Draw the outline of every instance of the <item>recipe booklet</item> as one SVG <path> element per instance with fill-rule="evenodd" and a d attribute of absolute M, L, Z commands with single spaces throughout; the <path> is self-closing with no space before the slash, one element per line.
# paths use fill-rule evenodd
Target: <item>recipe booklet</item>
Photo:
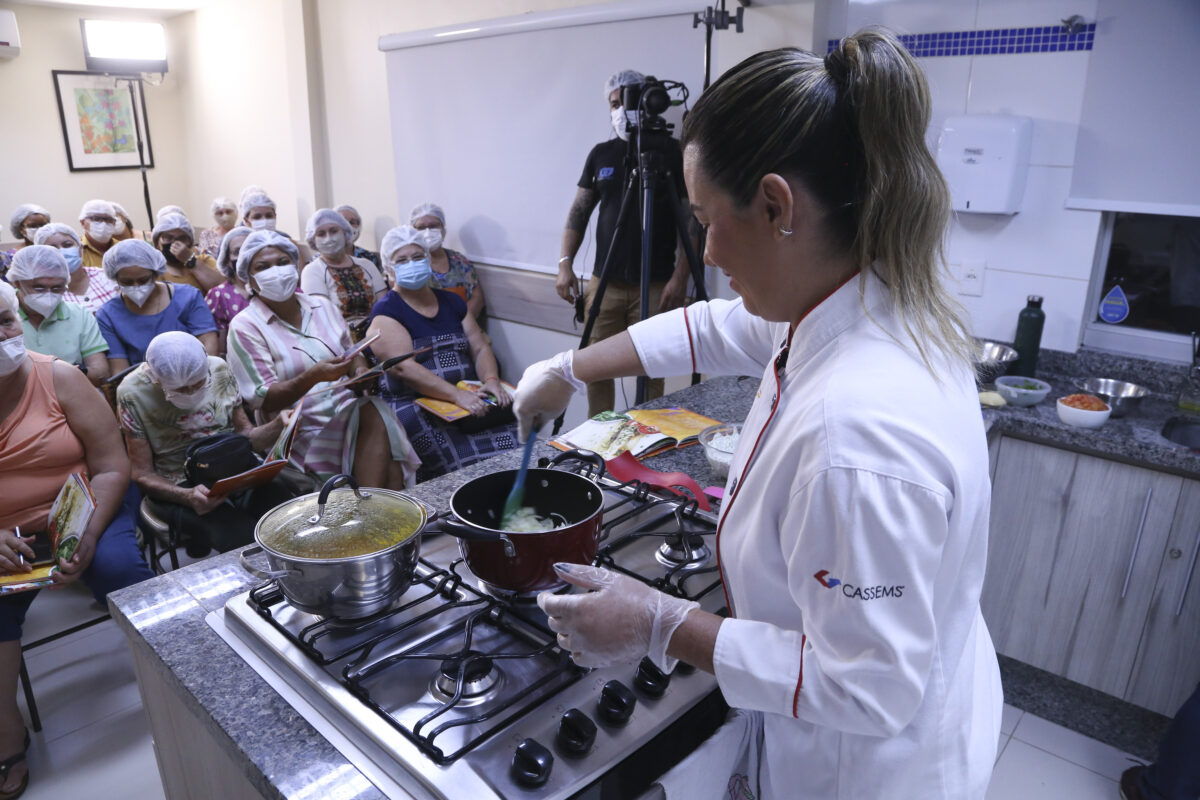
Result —
<path fill-rule="evenodd" d="M 210 489 L 210 493 L 216 495 L 226 495 L 268 483 L 280 474 L 289 462 L 292 445 L 299 422 L 304 401 L 303 396 L 291 410 L 291 417 L 261 464 L 243 472 L 217 481 Z"/>
<path fill-rule="evenodd" d="M 68 478 L 51 507 L 48 518 L 48 532 L 39 535 L 33 546 L 35 553 L 32 572 L 0 575 L 0 595 L 11 594 L 47 587 L 53 585 L 52 574 L 58 570 L 58 559 L 70 559 L 77 549 L 80 539 L 96 510 L 96 501 L 87 478 L 83 474 L 75 473 Z"/>
<path fill-rule="evenodd" d="M 703 430 L 720 422 L 680 407 L 670 407 L 661 409 L 633 409 L 623 413 L 604 411 L 571 430 L 550 439 L 549 444 L 561 450 L 580 449 L 592 450 L 607 461 L 627 451 L 637 458 L 644 458 L 671 449 L 694 444 Z"/>
<path fill-rule="evenodd" d="M 451 402 L 427 397 L 419 397 L 414 402 L 426 411 L 447 422 L 456 422 L 472 416 L 467 410 Z M 463 380 L 456 383 L 456 388 L 466 391 L 477 391 L 483 386 L 481 381 Z M 506 388 L 510 395 L 514 395 L 516 390 L 514 386 L 503 381 L 502 385 Z M 497 406 L 498 404 L 494 397 L 489 394 L 484 400 L 491 406 Z"/>

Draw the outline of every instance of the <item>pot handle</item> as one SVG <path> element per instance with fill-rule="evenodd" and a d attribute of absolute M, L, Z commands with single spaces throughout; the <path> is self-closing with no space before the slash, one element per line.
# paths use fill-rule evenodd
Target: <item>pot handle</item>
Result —
<path fill-rule="evenodd" d="M 310 525 L 318 523 L 323 515 L 329 495 L 335 489 L 344 485 L 349 485 L 360 499 L 369 499 L 369 493 L 361 491 L 355 478 L 347 474 L 338 474 L 328 479 L 323 485 L 318 496 L 318 509 L 316 514 L 309 517 L 307 521 Z"/>
<path fill-rule="evenodd" d="M 250 563 L 248 557 L 263 552 L 263 547 L 259 545 L 254 545 L 241 551 L 239 558 L 240 565 L 249 573 L 262 580 L 273 580 L 286 577 L 295 574 L 300 574 L 295 570 L 263 570 Z"/>
<path fill-rule="evenodd" d="M 549 461 L 550 465 L 554 466 L 565 460 L 569 459 L 588 462 L 594 466 L 597 471 L 595 478 L 596 482 L 603 478 L 606 471 L 606 467 L 604 459 L 598 454 L 593 451 L 584 449 L 576 449 L 561 453 Z"/>
<path fill-rule="evenodd" d="M 463 524 L 455 520 L 440 519 L 437 526 L 441 531 L 461 540 L 491 542 L 500 541 L 503 545 L 506 557 L 516 558 L 515 546 L 507 534 L 497 531 L 490 531 Z"/>

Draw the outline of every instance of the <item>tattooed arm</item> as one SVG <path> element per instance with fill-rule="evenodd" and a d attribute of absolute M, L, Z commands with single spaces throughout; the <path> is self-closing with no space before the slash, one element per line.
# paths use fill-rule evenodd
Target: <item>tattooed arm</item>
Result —
<path fill-rule="evenodd" d="M 578 288 L 573 270 L 573 260 L 582 243 L 589 219 L 599 200 L 599 193 L 592 189 L 578 188 L 568 216 L 562 238 L 561 251 L 562 260 L 558 263 L 558 277 L 556 283 L 556 291 L 566 302 L 574 302 L 576 292 Z"/>

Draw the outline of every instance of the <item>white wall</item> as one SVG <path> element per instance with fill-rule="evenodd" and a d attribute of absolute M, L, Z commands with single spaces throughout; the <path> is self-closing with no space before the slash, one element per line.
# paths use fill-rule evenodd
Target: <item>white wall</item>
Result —
<path fill-rule="evenodd" d="M 51 70 L 85 70 L 79 18 L 97 15 L 80 10 L 15 4 L 0 4 L 16 14 L 23 49 L 16 59 L 0 61 L 0 97 L 4 98 L 3 120 L 0 124 L 0 155 L 4 167 L 0 176 L 0 215 L 4 229 L 0 240 L 9 241 L 8 222 L 11 211 L 22 202 L 34 202 L 47 208 L 54 220 L 78 227 L 78 213 L 84 201 L 97 197 L 118 202 L 131 214 L 137 227 L 147 227 L 139 170 L 69 171 Z M 156 208 L 184 194 L 184 182 L 181 167 L 185 157 L 183 125 L 180 116 L 181 82 L 173 61 L 162 85 L 144 87 L 155 168 L 148 170 L 151 196 Z M 153 18 L 153 15 L 104 10 L 104 17 Z"/>
<path fill-rule="evenodd" d="M 1043 295 L 1046 318 L 1043 346 L 1074 352 L 1080 343 L 1084 318 L 1092 316 L 1087 299 L 1100 223 L 1099 212 L 1065 210 L 1064 203 L 1068 193 L 1089 56 L 1087 51 L 1069 52 L 920 58 L 930 85 L 934 105 L 929 141 L 934 149 L 942 121 L 949 115 L 968 113 L 1007 113 L 1032 117 L 1034 123 L 1031 164 L 1021 212 L 1012 217 L 962 214 L 951 225 L 947 254 L 953 272 L 970 262 L 985 262 L 982 297 L 959 296 L 969 313 L 977 335 L 1012 341 L 1017 317 L 1029 294 Z M 815 39 L 822 53 L 826 42 L 872 24 L 883 24 L 904 34 L 1052 25 L 1074 13 L 1095 21 L 1097 0 L 833 0 L 819 9 Z"/>

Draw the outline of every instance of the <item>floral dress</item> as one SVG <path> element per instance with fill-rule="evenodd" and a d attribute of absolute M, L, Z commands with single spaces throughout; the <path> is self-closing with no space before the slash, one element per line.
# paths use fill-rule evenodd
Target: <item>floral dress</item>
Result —
<path fill-rule="evenodd" d="M 479 283 L 478 277 L 474 267 L 464 255 L 447 247 L 445 251 L 449 261 L 449 267 L 446 273 L 432 272 L 430 286 L 435 289 L 441 289 L 451 291 L 460 296 L 464 300 L 470 299 Z"/>

